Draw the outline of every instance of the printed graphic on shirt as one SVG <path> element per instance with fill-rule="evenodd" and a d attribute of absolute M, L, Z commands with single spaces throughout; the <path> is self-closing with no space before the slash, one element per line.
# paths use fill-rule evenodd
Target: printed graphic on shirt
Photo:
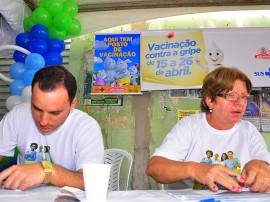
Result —
<path fill-rule="evenodd" d="M 238 173 L 240 174 L 241 172 L 241 164 L 239 159 L 235 157 L 233 151 L 223 152 L 225 153 L 219 154 L 218 152 L 214 152 L 211 150 L 207 150 L 205 153 L 205 157 L 203 158 L 202 159 L 200 163 L 209 164 L 220 164 L 225 166 L 234 170 Z M 199 181 L 194 180 L 194 184 L 193 189 L 200 190 L 204 190 L 208 189 L 208 185 L 197 182 Z M 218 188 L 219 189 L 227 189 L 222 186 L 219 183 L 215 182 L 215 184 Z M 237 183 L 237 179 L 235 178 L 234 179 Z"/>
<path fill-rule="evenodd" d="M 24 157 L 24 164 L 29 164 L 44 161 L 48 161 L 52 162 L 52 159 L 50 155 L 50 146 L 47 146 L 39 145 L 36 143 L 31 143 L 30 148 L 30 150 L 27 150 Z"/>

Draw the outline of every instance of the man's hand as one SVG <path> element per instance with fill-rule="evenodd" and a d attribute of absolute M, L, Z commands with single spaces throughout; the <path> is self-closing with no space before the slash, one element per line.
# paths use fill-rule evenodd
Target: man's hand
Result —
<path fill-rule="evenodd" d="M 21 190 L 25 190 L 30 187 L 41 184 L 43 181 L 45 174 L 42 167 L 41 163 L 34 163 L 34 164 L 14 165 L 8 168 L 2 172 L 0 174 L 0 184 L 2 184 L 3 180 L 5 180 L 3 184 L 5 189 L 10 189 L 14 190 L 17 189 Z"/>

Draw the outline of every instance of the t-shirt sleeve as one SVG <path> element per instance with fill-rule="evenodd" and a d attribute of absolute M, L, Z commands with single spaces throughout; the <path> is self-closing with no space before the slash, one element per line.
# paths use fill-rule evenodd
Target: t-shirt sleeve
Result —
<path fill-rule="evenodd" d="M 194 134 L 196 133 L 196 129 L 195 128 L 197 124 L 195 124 L 194 120 L 189 117 L 184 117 L 182 120 L 177 123 L 167 135 L 163 141 L 160 147 L 156 148 L 152 156 L 160 156 L 173 160 L 180 161 L 184 161 L 187 156 L 189 150 L 194 140 Z"/>
<path fill-rule="evenodd" d="M 104 147 L 103 138 L 100 126 L 97 122 L 97 121 L 90 117 L 90 122 L 89 120 L 85 122 L 79 132 L 79 137 L 78 142 L 76 146 L 76 163 L 75 161 L 76 166 L 76 170 L 78 170 L 82 169 L 83 164 L 90 163 L 103 163 L 104 157 Z"/>
<path fill-rule="evenodd" d="M 248 126 L 250 137 L 249 145 L 251 158 L 253 159 L 262 160 L 268 162 L 270 165 L 270 154 L 267 148 L 267 146 L 262 136 L 255 126 L 248 122 L 245 123 L 249 125 Z"/>
<path fill-rule="evenodd" d="M 20 114 L 20 110 L 16 107 L 15 107 L 4 116 L 0 123 L 0 155 L 3 156 L 13 156 L 14 154 L 14 150 L 17 145 L 17 125 L 15 119 L 19 118 L 18 114 Z"/>

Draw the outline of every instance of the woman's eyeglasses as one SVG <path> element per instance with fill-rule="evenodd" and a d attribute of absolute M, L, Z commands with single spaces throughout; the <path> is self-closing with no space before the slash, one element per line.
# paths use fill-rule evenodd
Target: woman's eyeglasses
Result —
<path fill-rule="evenodd" d="M 253 99 L 253 96 L 251 95 L 241 95 L 237 93 L 217 93 L 216 95 L 220 97 L 222 97 L 227 100 L 230 101 L 234 102 L 238 100 L 241 97 L 244 101 L 248 102 L 246 101 L 251 100 Z"/>

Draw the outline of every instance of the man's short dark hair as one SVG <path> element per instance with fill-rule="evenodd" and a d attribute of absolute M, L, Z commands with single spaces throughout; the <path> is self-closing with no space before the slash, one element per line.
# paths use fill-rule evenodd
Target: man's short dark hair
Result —
<path fill-rule="evenodd" d="M 74 100 L 76 93 L 77 89 L 77 85 L 75 77 L 63 66 L 59 65 L 53 65 L 51 66 L 45 67 L 41 69 L 36 72 L 32 82 L 32 91 L 35 84 L 38 83 L 39 88 L 43 91 L 45 92 L 49 92 L 53 91 L 60 86 L 62 86 L 66 88 L 69 97 L 70 103 Z"/>

